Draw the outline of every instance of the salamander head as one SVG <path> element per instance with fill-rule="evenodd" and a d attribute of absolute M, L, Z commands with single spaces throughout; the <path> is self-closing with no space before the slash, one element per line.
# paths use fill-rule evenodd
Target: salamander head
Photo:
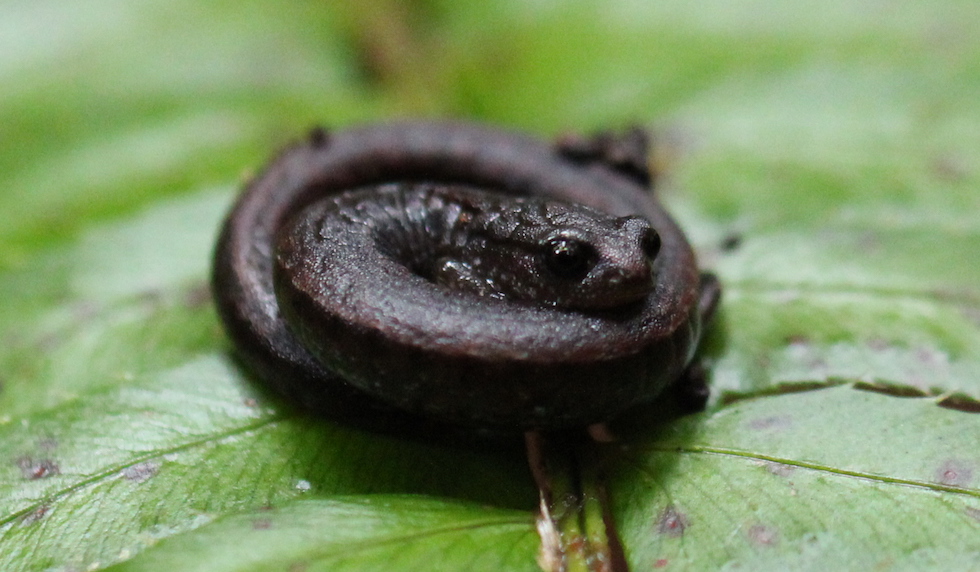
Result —
<path fill-rule="evenodd" d="M 502 298 L 532 301 L 536 303 L 579 310 L 610 309 L 638 301 L 648 295 L 656 286 L 653 265 L 660 248 L 660 237 L 645 218 L 635 216 L 615 217 L 583 206 L 544 200 L 526 199 L 510 211 L 493 215 L 481 214 L 474 222 L 470 243 L 465 256 L 444 258 L 438 276 L 450 278 L 439 281 L 483 294 Z"/>
<path fill-rule="evenodd" d="M 593 220 L 589 225 L 558 228 L 539 242 L 542 252 L 537 273 L 543 282 L 548 283 L 554 305 L 578 308 L 608 308 L 630 303 L 645 297 L 653 290 L 655 283 L 652 265 L 660 249 L 660 237 L 644 218 L 636 217 L 621 217 L 609 220 Z"/>

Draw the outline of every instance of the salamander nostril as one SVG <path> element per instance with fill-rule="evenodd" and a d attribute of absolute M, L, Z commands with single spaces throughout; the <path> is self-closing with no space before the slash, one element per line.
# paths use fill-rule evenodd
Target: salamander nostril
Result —
<path fill-rule="evenodd" d="M 644 253 L 651 261 L 655 259 L 659 253 L 661 246 L 661 239 L 656 230 L 649 228 L 642 234 L 640 246 Z"/>

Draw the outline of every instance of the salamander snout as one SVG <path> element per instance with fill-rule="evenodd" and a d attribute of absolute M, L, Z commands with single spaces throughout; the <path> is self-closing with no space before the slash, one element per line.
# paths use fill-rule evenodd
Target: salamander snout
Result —
<path fill-rule="evenodd" d="M 619 306 L 636 301 L 651 293 L 655 285 L 654 263 L 660 250 L 661 242 L 659 234 L 652 228 L 647 220 L 640 217 L 631 216 L 615 219 L 608 231 L 594 236 L 594 246 L 597 251 L 597 261 L 589 279 L 582 286 L 588 291 L 592 291 L 592 306 L 598 308 Z"/>

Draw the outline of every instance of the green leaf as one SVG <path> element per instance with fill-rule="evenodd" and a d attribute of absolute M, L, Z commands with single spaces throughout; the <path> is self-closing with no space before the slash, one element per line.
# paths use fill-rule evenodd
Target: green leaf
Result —
<path fill-rule="evenodd" d="M 110 569 L 114 571 L 167 570 L 197 571 L 232 570 L 293 570 L 320 571 L 413 569 L 424 563 L 425 570 L 539 570 L 531 557 L 539 541 L 525 513 L 419 498 L 376 495 L 351 498 L 337 497 L 332 500 L 303 500 L 289 503 L 280 508 L 232 515 L 161 544 L 130 561 Z"/>
<path fill-rule="evenodd" d="M 636 569 L 664 568 L 697 569 L 714 568 L 720 563 L 754 569 L 870 569 L 900 563 L 903 569 L 969 569 L 980 556 L 977 530 L 980 525 L 980 465 L 976 452 L 980 428 L 975 416 L 943 410 L 926 399 L 904 399 L 842 387 L 742 401 L 706 418 L 694 416 L 636 440 L 611 458 L 621 535 Z"/>
<path fill-rule="evenodd" d="M 655 405 L 615 424 L 619 442 L 581 446 L 565 480 L 605 494 L 632 569 L 971 569 L 980 558 L 980 145 L 980 45 L 974 40 L 980 5 L 964 0 L 877 2 L 864 1 L 640 2 L 633 0 L 476 3 L 370 0 L 349 6 L 294 0 L 285 3 L 85 0 L 76 2 L 5 0 L 0 25 L 0 170 L 0 569 L 5 571 L 130 569 L 287 570 L 534 570 L 538 565 L 537 494 L 520 444 L 371 433 L 294 411 L 272 397 L 234 361 L 208 293 L 210 254 L 218 227 L 241 182 L 280 146 L 318 123 L 336 126 L 409 114 L 462 116 L 545 134 L 637 122 L 654 128 L 660 195 L 725 288 L 722 309 L 703 350 L 715 397 L 705 413 L 674 420 Z M 582 534 L 595 534 L 596 498 L 585 498 Z"/>

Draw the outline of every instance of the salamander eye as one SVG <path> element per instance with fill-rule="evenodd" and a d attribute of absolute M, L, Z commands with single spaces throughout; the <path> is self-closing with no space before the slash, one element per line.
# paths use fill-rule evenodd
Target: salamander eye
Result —
<path fill-rule="evenodd" d="M 569 238 L 559 237 L 549 241 L 545 261 L 547 266 L 556 276 L 566 279 L 579 279 L 587 275 L 594 265 L 596 256 L 595 250 L 589 243 Z"/>
<path fill-rule="evenodd" d="M 640 246 L 646 256 L 652 261 L 656 259 L 661 247 L 661 239 L 656 230 L 651 228 L 646 230 L 641 238 Z"/>

